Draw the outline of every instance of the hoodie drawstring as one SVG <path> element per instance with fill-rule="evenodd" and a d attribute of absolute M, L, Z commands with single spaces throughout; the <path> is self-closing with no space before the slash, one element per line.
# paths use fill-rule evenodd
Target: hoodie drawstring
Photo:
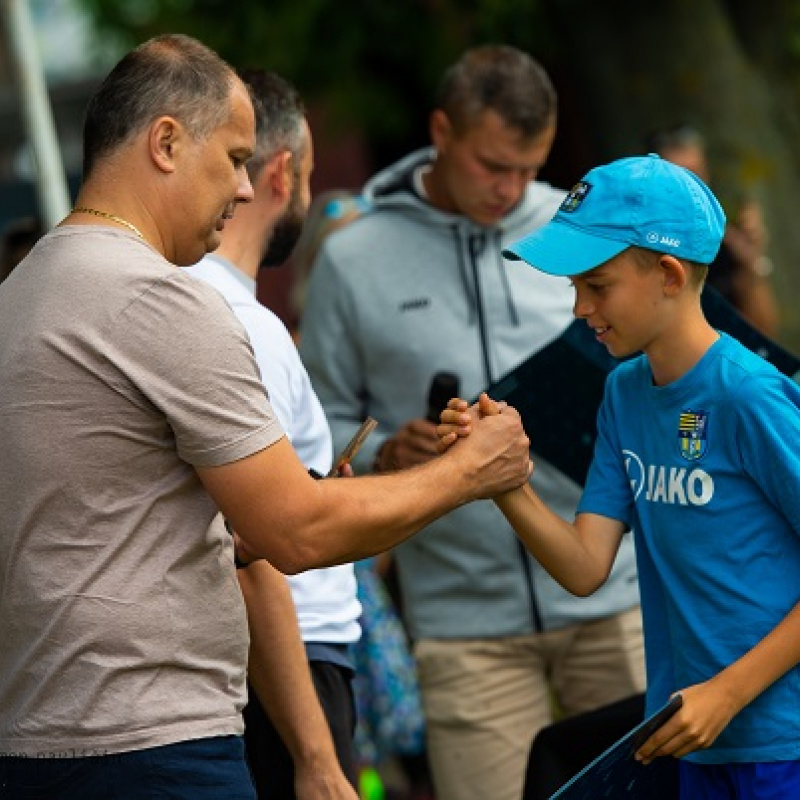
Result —
<path fill-rule="evenodd" d="M 458 225 L 453 224 L 451 230 L 455 243 L 458 267 L 468 304 L 469 309 L 468 324 L 472 325 L 475 319 L 476 305 L 476 299 L 470 282 L 463 250 L 461 237 L 459 233 Z"/>
<path fill-rule="evenodd" d="M 492 372 L 485 316 L 481 294 L 481 286 L 479 278 L 478 264 L 479 258 L 486 246 L 486 237 L 482 234 L 469 236 L 468 242 L 475 294 L 475 303 L 481 348 L 487 385 L 494 381 Z"/>
<path fill-rule="evenodd" d="M 487 234 L 473 234 L 468 237 L 467 242 L 469 253 L 469 265 L 473 274 L 469 275 L 458 225 L 452 225 L 451 230 L 454 238 L 459 272 L 468 302 L 469 310 L 468 325 L 477 318 L 481 348 L 487 385 L 494 381 L 489 350 L 488 333 L 482 299 L 478 265 L 480 257 L 486 248 Z M 493 241 L 496 260 L 508 312 L 513 327 L 519 327 L 520 323 L 519 316 L 511 290 L 506 267 L 502 257 L 501 242 L 502 232 L 498 230 L 493 233 Z"/>

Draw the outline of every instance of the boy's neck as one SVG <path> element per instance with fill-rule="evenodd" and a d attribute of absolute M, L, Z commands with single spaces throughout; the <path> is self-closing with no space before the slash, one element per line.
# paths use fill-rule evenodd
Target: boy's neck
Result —
<path fill-rule="evenodd" d="M 655 385 L 665 386 L 676 381 L 685 375 L 700 361 L 710 348 L 719 338 L 719 333 L 711 326 L 701 312 L 673 327 L 673 331 L 662 336 L 647 349 L 646 355 L 649 362 Z"/>

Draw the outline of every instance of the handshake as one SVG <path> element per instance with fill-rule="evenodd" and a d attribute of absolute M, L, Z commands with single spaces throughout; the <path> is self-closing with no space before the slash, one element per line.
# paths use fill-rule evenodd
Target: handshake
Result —
<path fill-rule="evenodd" d="M 523 429 L 520 416 L 516 410 L 505 403 L 497 403 L 483 393 L 472 407 L 461 398 L 452 398 L 440 415 L 440 423 L 436 429 L 438 439 L 437 450 L 465 463 L 464 474 L 476 484 L 476 498 L 492 498 L 526 484 L 533 468 L 529 453 L 530 443 Z"/>
<path fill-rule="evenodd" d="M 472 421 L 481 419 L 485 417 L 498 415 L 505 409 L 519 417 L 518 413 L 504 402 L 499 403 L 493 400 L 484 392 L 480 395 L 477 403 L 470 407 L 466 401 L 460 398 L 452 398 L 440 415 L 440 423 L 437 428 L 438 448 L 440 453 L 444 452 L 461 437 L 466 437 L 472 432 Z"/>

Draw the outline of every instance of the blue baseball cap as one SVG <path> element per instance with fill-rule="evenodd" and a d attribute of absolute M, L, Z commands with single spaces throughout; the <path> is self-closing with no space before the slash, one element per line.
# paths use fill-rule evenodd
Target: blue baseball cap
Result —
<path fill-rule="evenodd" d="M 591 170 L 571 190 L 550 222 L 505 249 L 502 254 L 509 259 L 523 260 L 543 272 L 560 276 L 578 275 L 596 268 L 633 245 L 706 265 L 711 263 L 718 252 L 725 230 L 726 219 L 720 204 L 706 184 L 691 172 L 653 154 L 624 158 Z"/>

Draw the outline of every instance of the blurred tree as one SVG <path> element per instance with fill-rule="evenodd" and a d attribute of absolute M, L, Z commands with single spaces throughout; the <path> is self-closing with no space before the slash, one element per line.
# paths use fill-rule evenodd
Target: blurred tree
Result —
<path fill-rule="evenodd" d="M 800 130 L 800 5 L 794 0 L 753 3 L 748 0 L 677 0 L 648 4 L 635 0 L 388 0 L 348 0 L 138 0 L 80 0 L 94 15 L 100 31 L 134 44 L 162 31 L 182 31 L 204 40 L 235 66 L 255 65 L 276 70 L 292 80 L 310 103 L 322 103 L 332 125 L 361 127 L 378 166 L 427 140 L 427 116 L 440 72 L 468 46 L 499 40 L 524 48 L 540 59 L 553 77 L 560 95 L 561 119 L 555 149 L 543 176 L 560 186 L 570 185 L 593 164 L 641 151 L 647 131 L 686 120 L 706 132 L 716 188 L 729 214 L 735 214 L 740 197 L 751 194 L 763 203 L 772 236 L 771 252 L 778 267 L 775 277 L 782 297 L 794 297 L 800 289 L 800 229 L 794 218 L 795 188 L 800 178 L 800 152 L 795 146 Z M 800 352 L 800 311 L 786 301 L 782 306 L 784 342 Z"/>

